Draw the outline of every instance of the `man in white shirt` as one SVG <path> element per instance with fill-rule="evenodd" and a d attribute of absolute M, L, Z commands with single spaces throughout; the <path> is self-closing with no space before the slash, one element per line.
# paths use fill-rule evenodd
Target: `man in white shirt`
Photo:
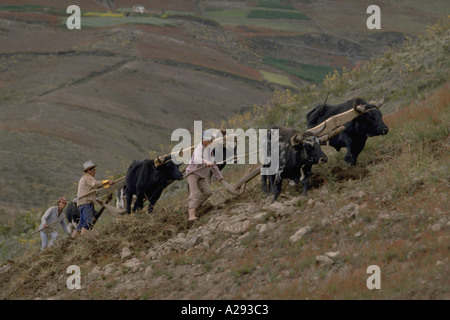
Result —
<path fill-rule="evenodd" d="M 112 180 L 96 181 L 94 178 L 96 174 L 96 165 L 90 160 L 83 164 L 83 171 L 84 173 L 78 184 L 77 202 L 77 206 L 80 212 L 80 221 L 78 225 L 72 234 L 72 238 L 77 238 L 80 233 L 83 235 L 92 228 L 93 223 L 94 205 L 95 201 L 102 205 L 101 201 L 96 199 L 96 195 L 94 191 L 102 186 L 107 184 L 111 185 L 115 182 Z"/>
<path fill-rule="evenodd" d="M 70 235 L 70 231 L 65 221 L 63 216 L 61 216 L 62 212 L 65 207 L 67 203 L 66 197 L 60 197 L 56 205 L 49 208 L 42 217 L 40 228 L 39 226 L 42 245 L 41 246 L 41 250 L 45 249 L 53 246 L 58 236 L 57 228 L 59 223 L 67 235 Z M 58 224 L 56 220 L 61 219 Z M 49 237 L 51 237 L 50 243 L 49 241 Z"/>
<path fill-rule="evenodd" d="M 213 151 L 208 147 L 213 141 L 212 136 L 207 136 L 204 131 L 202 137 L 202 141 L 195 149 L 190 162 L 186 170 L 188 186 L 190 191 L 189 200 L 189 221 L 197 220 L 196 211 L 199 206 L 209 198 L 212 194 L 208 181 L 211 171 L 220 183 L 223 179 L 223 176 L 215 163 L 211 153 Z"/>

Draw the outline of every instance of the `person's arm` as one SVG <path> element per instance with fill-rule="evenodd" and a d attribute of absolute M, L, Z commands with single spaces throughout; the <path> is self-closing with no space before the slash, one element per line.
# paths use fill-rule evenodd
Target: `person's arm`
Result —
<path fill-rule="evenodd" d="M 44 225 L 44 227 L 47 227 L 47 220 L 51 213 L 53 207 L 50 207 L 45 213 L 42 217 L 41 220 Z"/>
<path fill-rule="evenodd" d="M 87 180 L 86 178 L 86 183 L 89 187 L 93 188 L 97 188 L 102 187 L 103 183 L 102 181 L 96 181 L 92 176 L 88 176 Z"/>

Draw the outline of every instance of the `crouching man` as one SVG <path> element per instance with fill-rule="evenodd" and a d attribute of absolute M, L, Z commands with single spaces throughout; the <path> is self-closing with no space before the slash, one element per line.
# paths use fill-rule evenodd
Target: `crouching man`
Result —
<path fill-rule="evenodd" d="M 42 245 L 41 246 L 41 250 L 45 249 L 53 246 L 59 234 L 58 234 L 57 230 L 58 224 L 60 224 L 64 231 L 70 236 L 70 231 L 68 226 L 65 221 L 64 216 L 61 216 L 62 212 L 66 205 L 67 201 L 65 197 L 60 197 L 58 201 L 56 206 L 50 207 L 41 218 L 40 233 Z M 60 219 L 59 223 L 56 220 Z M 51 239 L 49 242 L 49 237 Z"/>

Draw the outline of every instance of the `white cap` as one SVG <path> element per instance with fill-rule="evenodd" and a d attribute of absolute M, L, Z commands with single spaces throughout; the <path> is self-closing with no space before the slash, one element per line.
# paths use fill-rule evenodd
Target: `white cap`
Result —
<path fill-rule="evenodd" d="M 97 165 L 94 164 L 92 160 L 90 160 L 86 161 L 83 165 L 83 169 L 82 171 L 86 172 L 88 170 L 93 168 L 97 166 Z"/>

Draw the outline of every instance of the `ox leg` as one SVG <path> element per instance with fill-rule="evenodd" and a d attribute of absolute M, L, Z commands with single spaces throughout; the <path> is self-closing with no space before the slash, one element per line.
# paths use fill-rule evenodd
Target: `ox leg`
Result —
<path fill-rule="evenodd" d="M 308 165 L 303 168 L 304 177 L 302 181 L 302 194 L 303 196 L 307 196 L 308 191 L 309 187 L 309 180 L 311 173 L 311 167 L 313 166 Z"/>
<path fill-rule="evenodd" d="M 350 138 L 345 140 L 347 147 L 347 151 L 343 161 L 345 161 L 351 165 L 356 165 L 357 159 L 359 155 L 363 149 L 365 145 L 367 138 L 353 137 L 348 137 Z"/>
<path fill-rule="evenodd" d="M 153 194 L 151 198 L 147 200 L 150 202 L 148 208 L 148 213 L 150 213 L 152 212 L 157 201 L 160 197 L 162 193 L 163 189 L 162 187 L 159 187 Z"/>
<path fill-rule="evenodd" d="M 127 208 L 126 207 L 125 200 L 126 194 L 125 196 L 125 191 L 124 187 L 117 190 L 116 198 L 116 208 L 121 209 Z"/>
<path fill-rule="evenodd" d="M 75 230 L 78 225 L 79 221 L 78 222 L 74 221 L 70 221 L 72 222 L 68 225 L 70 225 L 70 229 L 71 233 Z"/>
<path fill-rule="evenodd" d="M 275 184 L 271 183 L 271 184 L 273 187 L 273 198 L 271 202 L 273 203 L 273 202 L 277 201 L 278 196 L 281 194 L 282 184 L 283 180 L 281 179 L 277 180 L 279 181 L 275 181 Z M 272 181 L 275 179 L 273 178 L 275 177 L 271 176 Z"/>
<path fill-rule="evenodd" d="M 357 159 L 359 155 L 363 149 L 365 145 L 366 141 L 366 139 L 362 139 L 364 140 L 358 141 L 359 142 L 355 145 L 357 146 L 354 146 L 352 154 L 353 154 L 353 157 L 351 161 L 351 165 L 356 165 Z"/>
<path fill-rule="evenodd" d="M 269 189 L 268 182 L 267 184 L 268 178 L 268 176 L 266 175 L 261 175 L 261 183 L 262 191 L 267 194 L 270 192 Z"/>
<path fill-rule="evenodd" d="M 129 214 L 131 213 L 131 207 L 133 194 L 132 194 L 128 192 L 126 192 L 126 213 Z M 134 211 L 134 208 L 133 209 Z"/>
<path fill-rule="evenodd" d="M 77 225 L 77 223 L 75 223 L 72 219 L 70 222 L 69 220 L 68 226 L 70 234 L 72 234 L 72 233 L 75 229 Z"/>
<path fill-rule="evenodd" d="M 276 189 L 275 186 L 275 175 L 271 175 L 269 176 L 268 177 L 268 192 L 272 194 L 273 193 L 274 193 Z M 281 193 L 281 189 L 280 187 L 280 191 Z"/>
<path fill-rule="evenodd" d="M 353 157 L 353 156 L 350 148 L 348 148 L 346 154 L 344 158 L 344 161 L 350 164 L 353 164 L 351 163 L 355 161 L 352 161 Z"/>
<path fill-rule="evenodd" d="M 143 209 L 143 203 L 145 195 L 145 194 L 138 192 L 137 197 L 137 198 L 134 204 L 133 211 L 139 211 Z"/>

